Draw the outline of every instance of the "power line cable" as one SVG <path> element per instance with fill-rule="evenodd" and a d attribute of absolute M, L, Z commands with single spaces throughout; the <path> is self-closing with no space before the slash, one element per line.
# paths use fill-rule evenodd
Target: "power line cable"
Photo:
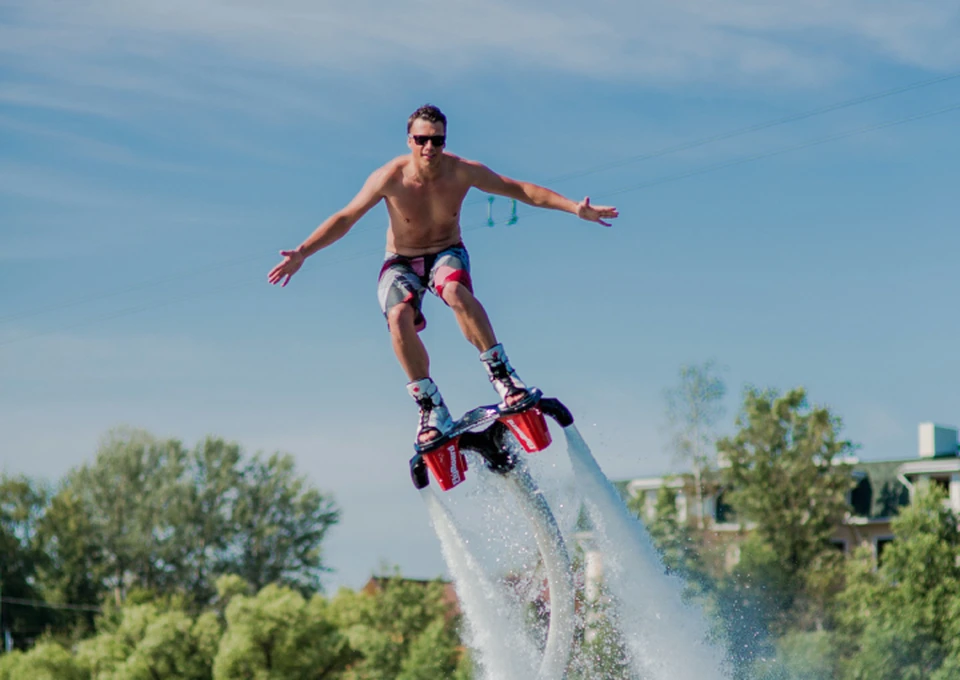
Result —
<path fill-rule="evenodd" d="M 17 598 L 2 596 L 4 597 L 0 597 L 0 602 L 11 604 L 29 606 L 39 608 L 100 612 L 102 607 L 90 605 L 67 604 L 51 603 L 43 601 Z"/>
<path fill-rule="evenodd" d="M 610 192 L 599 194 L 604 197 L 617 195 L 727 168 L 807 148 L 818 145 L 903 124 L 960 110 L 960 104 L 920 113 L 895 120 L 868 126 L 861 128 L 818 138 L 798 144 L 780 148 L 769 152 L 765 152 L 685 172 L 654 179 L 649 181 L 620 188 Z"/>
<path fill-rule="evenodd" d="M 764 159 L 842 139 L 891 127 L 960 110 L 960 103 L 946 107 L 927 111 L 901 118 L 817 138 L 793 145 L 699 168 L 693 170 L 655 178 L 644 182 L 626 186 L 611 191 L 594 194 L 598 198 L 605 198 L 664 184 Z M 527 220 L 546 213 L 542 209 L 531 212 L 525 211 L 519 216 Z"/>
<path fill-rule="evenodd" d="M 778 126 L 888 97 L 955 79 L 960 78 L 960 71 L 946 75 L 835 103 L 760 123 L 663 148 L 658 150 L 595 166 L 591 168 L 553 177 L 547 181 L 556 182 L 579 177 L 609 169 L 647 160 L 661 157 Z"/>
<path fill-rule="evenodd" d="M 782 148 L 700 168 L 690 171 L 653 179 L 645 182 L 628 186 L 597 195 L 603 197 L 617 195 L 704 174 L 731 167 L 834 141 L 960 110 L 960 104 L 924 112 L 902 118 L 822 137 Z M 200 293 L 193 293 L 173 299 L 151 304 L 129 308 L 100 317 L 89 319 L 65 326 L 0 342 L 0 347 L 25 340 L 32 339 L 90 324 L 113 319 L 197 298 L 210 293 L 233 289 L 251 283 L 250 278 L 242 281 L 206 289 Z M 327 264 L 337 264 L 361 258 L 381 251 L 369 249 L 333 261 Z M 485 222 L 462 230 L 465 233 L 488 227 Z M 524 213 L 525 219 L 537 214 L 543 214 L 543 210 L 536 213 Z"/>
<path fill-rule="evenodd" d="M 82 320 L 55 328 L 28 334 L 0 341 L 0 347 L 38 338 L 81 327 L 175 304 L 179 302 L 190 301 L 213 293 L 236 289 L 254 282 L 250 277 L 245 277 L 241 280 L 235 281 L 205 289 L 199 292 L 193 292 L 170 299 L 152 303 L 132 306 L 103 315 Z M 382 249 L 366 249 L 326 262 L 328 266 L 356 260 L 377 253 L 383 253 Z M 487 228 L 486 222 L 461 230 L 466 233 L 482 228 Z"/>
<path fill-rule="evenodd" d="M 609 162 L 588 168 L 550 177 L 541 181 L 545 183 L 554 183 L 585 176 L 606 170 L 666 156 L 742 136 L 789 123 L 806 119 L 847 108 L 960 78 L 960 71 L 865 95 L 759 123 L 662 148 L 657 150 Z M 465 207 L 482 203 L 484 198 L 465 203 Z"/>
<path fill-rule="evenodd" d="M 600 197 L 613 196 L 720 170 L 830 142 L 960 110 L 960 104 L 950 106 L 827 136 L 790 146 L 696 169 L 691 171 L 670 175 L 599 194 Z M 151 304 L 129 308 L 97 318 L 89 319 L 55 329 L 27 335 L 0 342 L 2 346 L 25 340 L 32 339 L 101 321 L 109 320 L 173 304 L 177 302 L 195 299 L 209 293 L 236 288 L 249 283 L 250 278 L 243 281 L 207 289 L 200 293 L 194 293 L 169 300 Z M 380 251 L 371 249 L 359 252 L 327 264 L 336 264 L 357 259 Z M 486 223 L 462 230 L 467 232 L 486 227 Z"/>
<path fill-rule="evenodd" d="M 778 126 L 889 97 L 960 78 L 960 72 L 954 72 L 942 76 L 915 82 L 774 119 L 645 153 L 541 180 L 545 183 L 563 181 L 646 160 L 657 158 L 745 135 Z M 106 291 L 70 301 L 0 317 L 0 323 L 31 317 L 83 304 L 166 283 L 186 275 L 196 274 L 227 267 L 260 258 L 259 254 L 193 269 L 186 270 L 179 274 L 154 279 L 119 290 Z M 485 198 L 465 203 L 465 207 L 480 204 Z M 698 170 L 693 174 L 701 174 L 710 170 Z M 733 164 L 747 161 L 741 160 Z"/>

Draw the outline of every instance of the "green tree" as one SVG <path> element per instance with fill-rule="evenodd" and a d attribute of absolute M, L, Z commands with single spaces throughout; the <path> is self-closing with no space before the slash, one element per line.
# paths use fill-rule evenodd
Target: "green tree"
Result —
<path fill-rule="evenodd" d="M 932 678 L 941 666 L 956 669 L 954 657 L 960 625 L 957 615 L 960 611 L 960 540 L 957 517 L 944 503 L 944 495 L 938 488 L 919 489 L 910 506 L 903 509 L 892 525 L 896 539 L 884 550 L 882 564 L 876 569 L 871 551 L 860 551 L 848 567 L 847 587 L 839 597 L 840 635 L 845 647 L 843 666 L 845 677 L 854 680 L 916 680 Z"/>
<path fill-rule="evenodd" d="M 20 652 L 0 656 L 0 680 L 90 680 L 90 673 L 71 653 L 56 643 L 45 641 L 39 643 L 26 653 Z"/>
<path fill-rule="evenodd" d="M 172 500 L 183 494 L 181 478 L 186 465 L 186 450 L 175 440 L 159 440 L 148 433 L 136 430 L 113 431 L 103 440 L 93 464 L 82 466 L 68 477 L 69 488 L 81 501 L 87 509 L 108 574 L 106 585 L 114 590 L 116 602 L 120 602 L 131 586 L 160 591 L 174 588 L 177 583 L 177 556 L 179 548 L 175 538 L 179 519 L 171 513 Z"/>
<path fill-rule="evenodd" d="M 52 622 L 51 610 L 36 607 L 27 601 L 41 599 L 36 586 L 36 574 L 43 555 L 36 549 L 35 534 L 37 521 L 43 510 L 46 495 L 43 489 L 26 477 L 9 477 L 3 474 L 0 478 L 0 598 L 0 645 L 2 645 L 4 631 L 10 632 L 17 644 L 24 643 L 43 632 Z"/>
<path fill-rule="evenodd" d="M 451 677 L 457 671 L 460 654 L 459 641 L 453 629 L 443 617 L 435 619 L 417 636 L 413 639 L 403 660 L 397 680 L 432 680 Z"/>
<path fill-rule="evenodd" d="M 808 407 L 805 389 L 797 388 L 782 396 L 773 391 L 747 390 L 737 424 L 739 430 L 734 437 L 720 439 L 717 448 L 729 464 L 723 471 L 724 484 L 730 489 L 728 496 L 739 516 L 756 524 L 756 533 L 771 549 L 785 575 L 798 587 L 804 572 L 825 551 L 830 550 L 828 540 L 848 510 L 847 494 L 853 486 L 849 465 L 843 459 L 853 451 L 853 444 L 837 437 L 842 425 L 840 419 L 824 407 Z"/>
<path fill-rule="evenodd" d="M 955 595 L 950 598 L 945 626 L 947 637 L 944 644 L 945 658 L 943 663 L 936 673 L 931 676 L 931 680 L 953 680 L 960 677 L 960 596 Z"/>
<path fill-rule="evenodd" d="M 257 589 L 273 582 L 294 586 L 306 594 L 320 589 L 320 576 L 325 569 L 321 549 L 327 530 L 340 519 L 334 503 L 295 471 L 293 457 L 277 454 L 244 462 L 238 445 L 209 437 L 190 452 L 175 440 L 161 440 L 137 429 L 113 431 L 102 441 L 95 462 L 71 472 L 42 526 L 43 546 L 50 551 L 51 565 L 42 580 L 53 596 L 84 603 L 105 589 L 113 589 L 115 603 L 121 603 L 131 589 L 140 588 L 156 593 L 186 593 L 195 608 L 210 602 L 215 593 L 214 581 L 223 574 L 236 573 Z"/>
<path fill-rule="evenodd" d="M 833 635 L 829 631 L 792 632 L 777 641 L 775 658 L 758 660 L 752 671 L 751 680 L 835 680 L 837 677 L 834 665 L 835 647 Z"/>
<path fill-rule="evenodd" d="M 690 597 L 702 594 L 709 588 L 710 580 L 701 553 L 697 538 L 686 523 L 680 521 L 677 506 L 677 491 L 664 485 L 658 488 L 654 517 L 647 525 L 648 532 L 663 561 L 664 566 L 668 573 L 676 574 L 686 582 L 685 596 Z"/>
<path fill-rule="evenodd" d="M 337 623 L 349 638 L 351 646 L 362 655 L 362 659 L 352 667 L 346 677 L 350 680 L 394 680 L 404 671 L 408 677 L 417 677 L 408 658 L 414 654 L 421 660 L 428 652 L 422 647 L 432 639 L 440 646 L 429 652 L 432 665 L 445 668 L 444 674 L 437 677 L 450 677 L 455 673 L 458 643 L 455 632 L 456 620 L 452 617 L 449 604 L 445 599 L 445 587 L 441 581 L 424 582 L 403 579 L 397 576 L 377 578 L 374 587 L 367 592 L 341 590 L 331 602 Z M 422 637 L 428 629 L 427 638 Z"/>
<path fill-rule="evenodd" d="M 213 680 L 331 680 L 343 677 L 343 670 L 358 657 L 334 623 L 328 602 L 320 595 L 314 595 L 309 601 L 293 589 L 270 584 L 254 596 L 234 594 L 226 608 L 226 628 L 213 667 Z"/>
<path fill-rule="evenodd" d="M 726 641 L 735 679 L 753 680 L 753 669 L 758 659 L 773 656 L 775 640 L 771 633 L 788 616 L 792 599 L 792 590 L 775 551 L 757 535 L 750 535 L 739 545 L 740 559 L 731 572 L 718 580 L 712 593 L 711 608 L 720 624 L 718 636 Z"/>
<path fill-rule="evenodd" d="M 37 524 L 36 540 L 39 550 L 45 556 L 38 566 L 37 575 L 38 587 L 47 603 L 74 605 L 69 609 L 56 609 L 57 627 L 61 629 L 76 627 L 82 632 L 93 630 L 95 606 L 99 604 L 104 591 L 103 582 L 106 575 L 106 567 L 94 525 L 87 507 L 69 487 L 64 487 L 51 500 Z M 88 609 L 77 609 L 76 605 L 86 606 Z"/>
<path fill-rule="evenodd" d="M 452 680 L 474 680 L 476 672 L 474 663 L 469 649 L 461 648 L 456 670 L 452 676 Z"/>
<path fill-rule="evenodd" d="M 216 593 L 215 582 L 218 576 L 231 570 L 230 550 L 240 530 L 233 518 L 237 500 L 245 490 L 243 483 L 242 453 L 239 445 L 219 438 L 208 437 L 190 452 L 183 491 L 177 499 L 176 513 L 180 516 L 176 534 L 181 553 L 178 563 L 180 568 L 179 581 L 197 603 L 208 603 Z"/>
<path fill-rule="evenodd" d="M 294 460 L 290 455 L 274 454 L 265 459 L 258 455 L 244 468 L 230 520 L 236 532 L 228 552 L 236 558 L 226 567 L 230 572 L 238 574 L 258 590 L 271 582 L 293 586 L 307 594 L 321 590 L 320 575 L 325 570 L 322 551 L 322 542 L 328 530 L 339 521 L 339 512 L 331 499 L 312 487 L 306 478 L 296 474 Z"/>
<path fill-rule="evenodd" d="M 712 360 L 699 365 L 685 365 L 680 368 L 678 385 L 665 391 L 667 423 L 672 432 L 672 446 L 677 457 L 690 463 L 692 469 L 697 506 L 695 515 L 698 529 L 703 530 L 705 526 L 704 509 L 705 486 L 713 468 L 713 428 L 724 412 L 723 399 L 726 394 L 725 382 L 716 374 L 717 367 Z"/>
<path fill-rule="evenodd" d="M 206 613 L 194 619 L 178 605 L 156 601 L 144 604 L 126 604 L 119 610 L 119 620 L 115 625 L 110 617 L 103 620 L 101 630 L 93 637 L 78 643 L 77 655 L 82 664 L 90 670 L 95 680 L 155 680 L 159 678 L 177 678 L 181 680 L 209 680 L 220 635 L 220 626 L 214 613 Z"/>
<path fill-rule="evenodd" d="M 623 634 L 617 627 L 615 621 L 617 615 L 613 601 L 606 589 L 602 588 L 595 601 L 583 603 L 590 610 L 581 625 L 577 639 L 570 676 L 570 680 L 589 680 L 599 678 L 606 680 L 633 680 L 633 673 L 626 639 Z"/>

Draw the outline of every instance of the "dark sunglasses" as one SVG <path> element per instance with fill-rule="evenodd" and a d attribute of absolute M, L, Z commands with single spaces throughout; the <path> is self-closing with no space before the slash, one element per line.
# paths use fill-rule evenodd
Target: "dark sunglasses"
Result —
<path fill-rule="evenodd" d="M 445 135 L 435 135 L 431 136 L 427 135 L 410 135 L 417 146 L 425 146 L 428 141 L 432 142 L 434 147 L 443 147 L 445 144 Z"/>

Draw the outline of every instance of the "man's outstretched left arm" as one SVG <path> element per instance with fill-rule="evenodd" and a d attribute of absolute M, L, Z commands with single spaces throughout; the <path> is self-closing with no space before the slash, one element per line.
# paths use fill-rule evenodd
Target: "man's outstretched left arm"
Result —
<path fill-rule="evenodd" d="M 617 208 L 610 206 L 596 206 L 591 204 L 588 196 L 578 203 L 544 187 L 532 183 L 515 180 L 500 175 L 481 164 L 473 161 L 462 161 L 470 174 L 472 186 L 485 192 L 505 196 L 533 206 L 559 210 L 572 213 L 585 220 L 596 222 L 605 226 L 612 226 L 605 220 L 618 217 Z"/>

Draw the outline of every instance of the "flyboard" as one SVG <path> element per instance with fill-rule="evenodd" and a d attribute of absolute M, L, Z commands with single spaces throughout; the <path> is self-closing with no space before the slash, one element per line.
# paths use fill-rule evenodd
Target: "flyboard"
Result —
<path fill-rule="evenodd" d="M 540 389 L 532 388 L 524 400 L 510 407 L 491 405 L 479 407 L 467 412 L 445 435 L 424 445 L 414 444 L 415 454 L 410 461 L 411 479 L 418 490 L 428 486 L 431 474 L 444 492 L 464 482 L 468 466 L 464 450 L 476 452 L 488 467 L 505 483 L 517 500 L 532 528 L 547 576 L 550 600 L 550 624 L 537 678 L 555 680 L 564 678 L 573 647 L 575 623 L 575 595 L 570 558 L 556 519 L 535 482 L 516 456 L 514 442 L 528 454 L 541 452 L 553 441 L 544 416 L 549 416 L 565 429 L 573 424 L 573 415 L 558 399 L 544 397 Z"/>

